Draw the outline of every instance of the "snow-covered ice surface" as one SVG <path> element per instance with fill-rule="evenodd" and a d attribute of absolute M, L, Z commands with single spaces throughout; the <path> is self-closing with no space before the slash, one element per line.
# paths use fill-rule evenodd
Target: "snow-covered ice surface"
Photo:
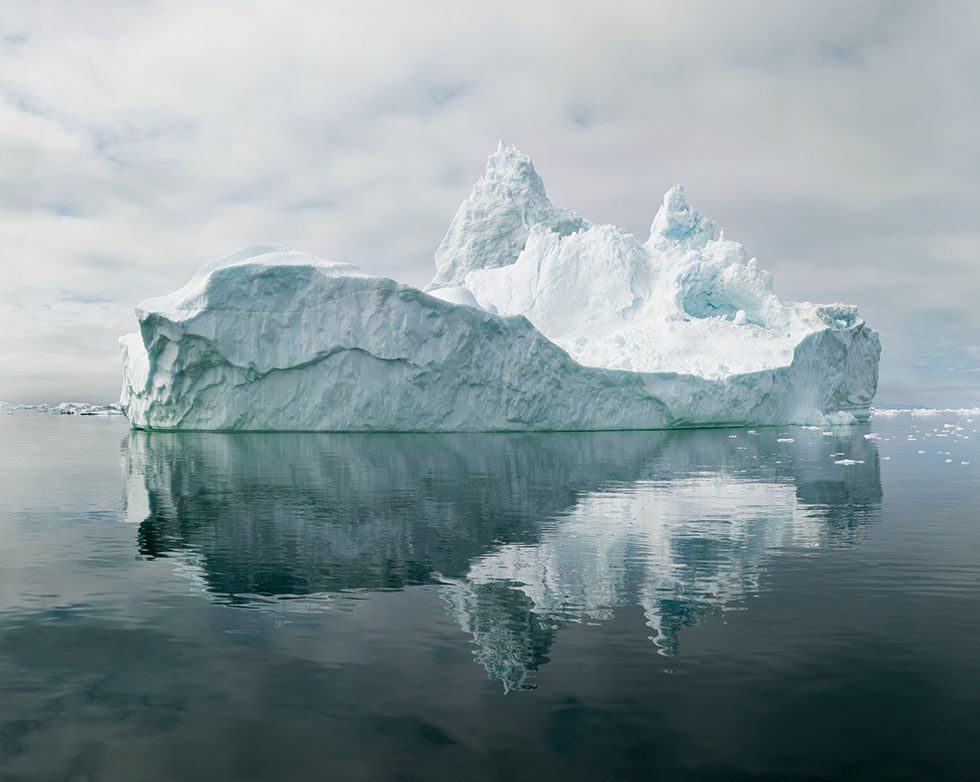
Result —
<path fill-rule="evenodd" d="M 463 281 L 481 306 L 503 314 L 521 314 L 584 365 L 648 372 L 671 371 L 717 379 L 791 364 L 796 346 L 808 335 L 828 328 L 843 331 L 860 322 L 854 307 L 782 303 L 772 291 L 771 277 L 734 241 L 712 238 L 714 226 L 687 205 L 682 187 L 668 191 L 645 244 L 613 225 L 592 226 L 565 237 L 540 224 L 531 229 L 524 250 L 511 266 L 486 267 L 467 273 Z"/>
<path fill-rule="evenodd" d="M 205 266 L 180 291 L 142 303 L 137 309 L 140 331 L 122 338 L 125 374 L 121 403 L 134 426 L 145 428 L 460 431 L 660 428 L 740 424 L 840 424 L 866 419 L 877 384 L 879 339 L 851 306 L 783 303 L 773 292 L 771 278 L 737 243 L 715 234 L 715 225 L 690 206 L 681 187 L 668 190 L 644 244 L 615 226 L 591 224 L 573 212 L 552 206 L 527 154 L 503 144 L 488 160 L 487 171 L 460 207 L 436 255 L 436 275 L 425 291 L 279 246 L 250 247 Z"/>

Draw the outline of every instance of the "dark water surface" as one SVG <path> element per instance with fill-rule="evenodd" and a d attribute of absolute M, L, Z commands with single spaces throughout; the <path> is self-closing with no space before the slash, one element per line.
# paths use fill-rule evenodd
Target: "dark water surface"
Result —
<path fill-rule="evenodd" d="M 123 419 L 0 416 L 0 780 L 277 780 L 980 779 L 980 457 L 973 419 L 950 415 L 888 418 L 831 432 L 794 428 L 661 432 L 477 435 L 153 434 L 129 432 Z"/>

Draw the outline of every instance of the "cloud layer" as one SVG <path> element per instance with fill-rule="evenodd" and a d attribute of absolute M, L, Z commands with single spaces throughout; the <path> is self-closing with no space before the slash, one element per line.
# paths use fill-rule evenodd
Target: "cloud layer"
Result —
<path fill-rule="evenodd" d="M 120 382 L 116 336 L 133 328 L 132 306 L 141 299 L 179 287 L 202 262 L 254 241 L 282 243 L 421 285 L 432 276 L 432 251 L 500 136 L 531 153 L 555 203 L 644 235 L 665 188 L 682 181 L 693 201 L 774 273 L 778 292 L 785 298 L 855 302 L 883 337 L 881 402 L 899 404 L 976 404 L 980 393 L 980 151 L 977 142 L 980 5 L 974 3 L 826 2 L 549 3 L 161 3 L 41 1 L 9 8 L 0 15 L 0 332 L 0 400 L 114 399 Z"/>

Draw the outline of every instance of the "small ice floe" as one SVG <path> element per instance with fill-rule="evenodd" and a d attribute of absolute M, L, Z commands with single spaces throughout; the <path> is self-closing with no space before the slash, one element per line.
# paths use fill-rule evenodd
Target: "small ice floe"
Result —
<path fill-rule="evenodd" d="M 833 453 L 829 455 L 832 457 L 841 457 L 845 456 L 845 452 L 840 452 L 838 453 Z"/>
<path fill-rule="evenodd" d="M 755 430 L 749 430 L 748 429 L 747 434 L 752 435 L 758 435 L 758 432 Z"/>
<path fill-rule="evenodd" d="M 869 440 L 879 440 L 882 438 L 876 433 L 869 433 L 864 435 L 864 439 Z"/>
<path fill-rule="evenodd" d="M 815 426 L 809 425 L 800 427 L 804 430 L 816 431 L 820 431 L 820 426 Z"/>
<path fill-rule="evenodd" d="M 945 463 L 952 463 L 953 460 L 951 459 L 945 459 Z"/>
<path fill-rule="evenodd" d="M 785 437 L 783 438 L 777 438 L 777 442 L 780 443 L 790 443 L 795 442 L 794 438 Z"/>
<path fill-rule="evenodd" d="M 883 461 L 891 460 L 892 457 L 890 456 L 884 456 L 880 458 Z"/>
<path fill-rule="evenodd" d="M 909 441 L 915 441 L 917 438 L 913 436 L 909 435 L 907 439 Z"/>
<path fill-rule="evenodd" d="M 864 460 L 843 459 L 835 460 L 834 464 L 839 465 L 846 466 L 850 466 L 860 464 L 864 464 Z"/>
<path fill-rule="evenodd" d="M 924 450 L 918 450 L 917 453 L 919 454 L 923 454 L 927 452 Z"/>
<path fill-rule="evenodd" d="M 965 466 L 970 464 L 970 461 L 966 460 L 968 461 L 961 461 L 960 464 Z"/>
<path fill-rule="evenodd" d="M 824 431 L 820 434 L 825 437 L 829 437 L 834 435 L 834 431 Z"/>
<path fill-rule="evenodd" d="M 737 435 L 729 435 L 728 438 L 731 439 L 737 439 Z"/>

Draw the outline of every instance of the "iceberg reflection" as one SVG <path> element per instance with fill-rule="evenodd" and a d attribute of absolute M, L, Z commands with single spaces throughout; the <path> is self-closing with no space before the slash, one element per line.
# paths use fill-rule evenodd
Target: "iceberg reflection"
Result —
<path fill-rule="evenodd" d="M 660 652 L 677 654 L 679 630 L 755 592 L 777 552 L 853 544 L 866 521 L 877 517 L 881 495 L 877 446 L 852 427 L 831 437 L 797 435 L 791 444 L 775 428 L 750 434 L 743 430 L 521 434 L 454 434 L 432 435 L 129 433 L 123 442 L 124 501 L 127 518 L 137 524 L 137 548 L 146 558 L 173 557 L 210 599 L 234 605 L 304 609 L 353 593 L 436 583 L 455 621 L 474 639 L 476 659 L 509 690 L 529 687 L 527 676 L 545 662 L 555 635 L 570 622 L 607 620 L 618 607 L 641 606 Z M 836 466 L 828 454 L 845 451 L 860 465 Z"/>

